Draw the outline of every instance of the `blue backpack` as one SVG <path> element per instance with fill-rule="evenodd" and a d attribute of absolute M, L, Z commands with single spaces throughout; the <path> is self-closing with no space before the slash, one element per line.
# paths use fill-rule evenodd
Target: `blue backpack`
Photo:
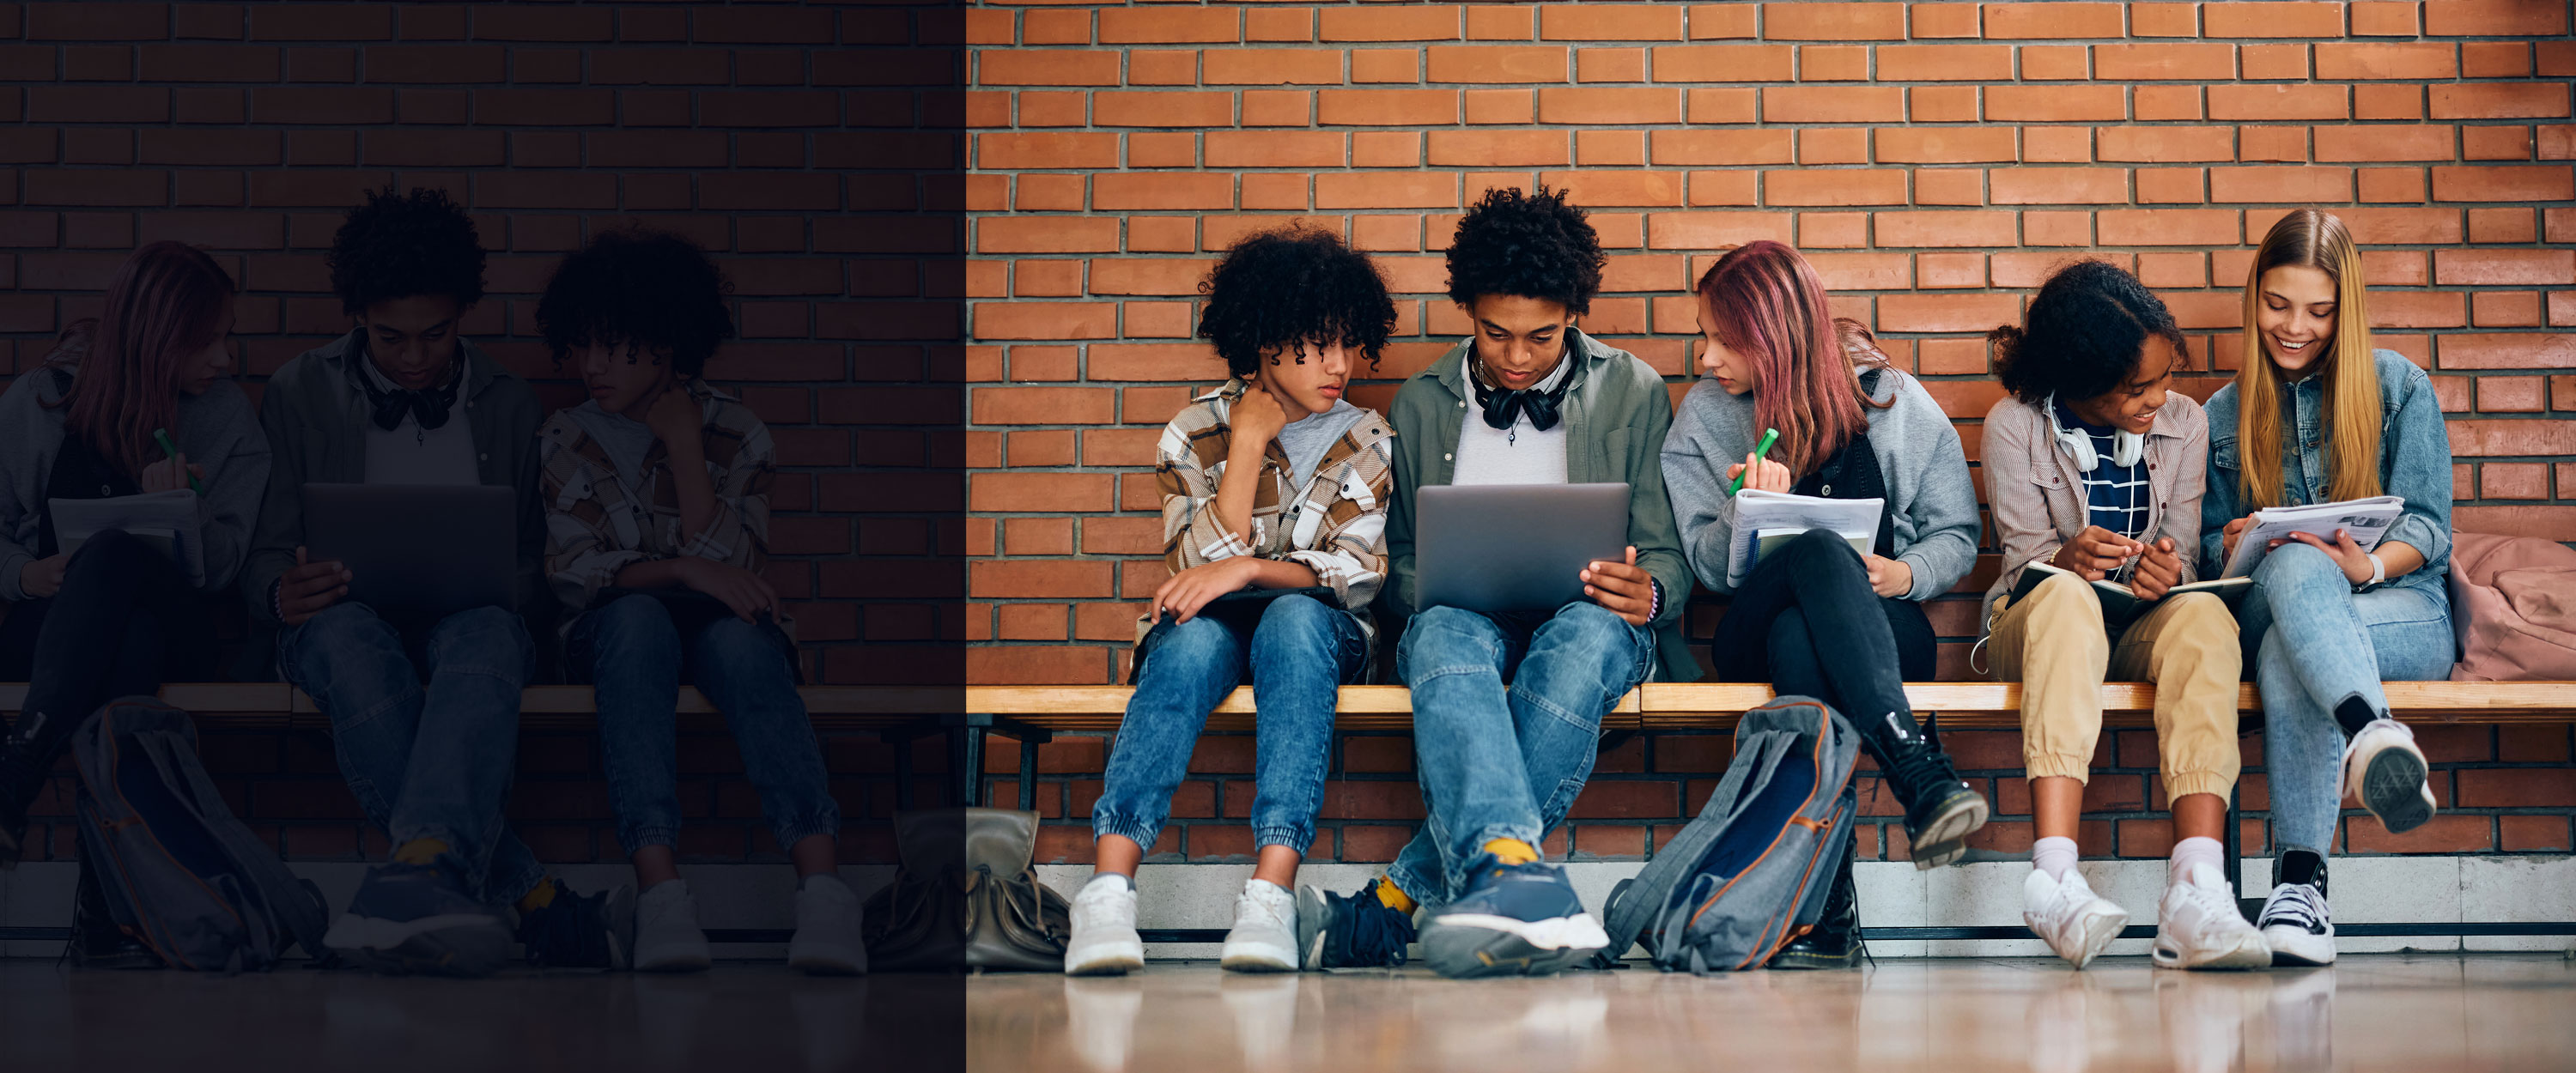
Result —
<path fill-rule="evenodd" d="M 1603 913 L 1610 944 L 1595 959 L 1606 968 L 1639 942 L 1658 968 L 1702 974 L 1762 968 L 1778 950 L 1816 925 L 1842 857 L 1850 850 L 1856 807 L 1853 784 L 1859 736 L 1844 719 L 1818 700 L 1782 696 L 1745 714 L 1737 727 L 1735 755 L 1722 780 L 1697 816 L 1634 877 L 1615 886 Z"/>

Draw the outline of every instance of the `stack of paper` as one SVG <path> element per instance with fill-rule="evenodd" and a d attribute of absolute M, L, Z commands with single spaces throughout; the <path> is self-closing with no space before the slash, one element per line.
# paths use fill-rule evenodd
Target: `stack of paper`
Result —
<path fill-rule="evenodd" d="M 187 488 L 155 493 L 98 499 L 50 499 L 49 504 L 62 554 L 74 553 L 92 534 L 120 528 L 166 555 L 183 568 L 192 587 L 205 585 L 204 553 L 199 518 L 199 497 Z"/>
<path fill-rule="evenodd" d="M 1734 516 L 1727 583 L 1730 588 L 1740 586 L 1762 554 L 1799 535 L 1814 529 L 1828 529 L 1846 538 L 1862 555 L 1869 555 L 1883 507 L 1883 499 L 1833 499 L 1751 489 L 1734 494 Z"/>

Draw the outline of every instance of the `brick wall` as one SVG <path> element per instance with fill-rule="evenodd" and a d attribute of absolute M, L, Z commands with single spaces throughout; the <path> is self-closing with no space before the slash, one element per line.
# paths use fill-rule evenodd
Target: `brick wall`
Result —
<path fill-rule="evenodd" d="M 1980 417 L 1997 397 L 1981 332 L 2010 319 L 2052 265 L 2085 253 L 2116 258 L 2161 292 L 2193 338 L 2188 392 L 2205 399 L 2233 369 L 2241 285 L 2254 243 L 2286 207 L 2319 204 L 2344 216 L 2362 239 L 2380 340 L 2431 369 L 2452 424 L 2461 529 L 2576 539 L 2576 171 L 2568 80 L 2576 71 L 2566 1 L 1939 4 L 983 5 L 968 11 L 971 247 L 969 672 L 977 682 L 1100 683 L 1120 677 L 1138 601 L 1165 577 L 1150 462 L 1155 433 L 1190 393 L 1223 377 L 1211 352 L 1190 342 L 1197 282 L 1216 252 L 1247 230 L 1303 218 L 1378 255 L 1400 296 L 1398 340 L 1353 401 L 1375 406 L 1465 330 L 1444 289 L 1439 253 L 1462 206 L 1489 185 L 1559 184 L 1592 209 L 1612 262 L 1587 328 L 1688 385 L 1694 326 L 1687 286 L 1723 247 L 1767 236 L 1806 250 L 1835 292 L 1836 312 L 1869 322 L 1955 417 L 1974 463 Z M 2356 852 L 2567 851 L 2576 792 L 2566 729 L 2433 728 L 2426 735 L 2446 816 L 2403 840 L 2356 831 Z M 1726 759 L 1723 739 L 1669 734 L 1614 748 L 1575 813 L 1573 850 L 1632 857 L 1699 803 Z M 1318 857 L 1386 860 L 1419 810 L 1403 736 L 1346 735 L 1340 744 Z M 2098 757 L 2086 845 L 2136 855 L 2165 851 L 2150 736 L 2124 732 Z M 1159 850 L 1209 858 L 1246 852 L 1250 740 L 1206 740 L 1176 814 L 1187 817 Z M 1071 736 L 1042 754 L 1052 853 L 1082 861 L 1105 739 Z M 2001 806 L 1984 846 L 2019 851 L 2031 838 L 2014 734 L 1957 734 L 1951 743 Z M 1964 678 L 1976 599 L 1995 568 L 1991 554 L 1956 594 L 1931 604 L 1946 678 Z M 1901 826 L 1864 832 L 1863 849 L 1901 857 Z M 2259 773 L 2244 788 L 2259 816 Z"/>
<path fill-rule="evenodd" d="M 466 319 L 465 332 L 534 383 L 549 409 L 580 401 L 578 381 L 554 368 L 531 322 L 536 293 L 558 258 L 597 230 L 636 221 L 685 234 L 708 248 L 731 279 L 741 336 L 710 363 L 707 376 L 751 403 L 779 445 L 768 578 L 792 606 L 811 682 L 954 680 L 956 660 L 914 646 L 936 622 L 925 600 L 956 594 L 963 570 L 933 559 L 944 527 L 953 545 L 958 479 L 923 480 L 934 434 L 963 404 L 923 405 L 932 342 L 955 344 L 939 305 L 941 273 L 917 259 L 957 253 L 926 208 L 955 213 L 954 138 L 917 128 L 952 120 L 918 89 L 943 79 L 956 28 L 903 5 L 747 4 L 0 3 L 0 381 L 37 365 L 61 325 L 94 312 L 113 269 L 137 243 L 172 238 L 208 247 L 240 283 L 237 342 L 245 388 L 349 325 L 328 289 L 322 256 L 343 212 L 370 186 L 443 187 L 470 209 L 490 255 L 487 299 Z M 320 733 L 210 731 L 206 754 L 237 809 L 299 859 L 344 856 L 360 849 L 363 825 Z M 556 861 L 619 857 L 588 734 L 530 733 L 515 809 L 541 854 Z M 715 858 L 774 853 L 728 736 L 705 726 L 683 738 L 687 850 Z M 882 847 L 893 754 L 870 735 L 828 742 L 857 857 Z M 69 817 L 68 775 L 39 812 Z M 69 825 L 55 823 L 55 853 L 71 854 Z"/>

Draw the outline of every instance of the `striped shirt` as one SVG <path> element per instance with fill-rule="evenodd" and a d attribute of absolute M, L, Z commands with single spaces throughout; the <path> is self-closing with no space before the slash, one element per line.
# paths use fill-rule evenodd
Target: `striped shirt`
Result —
<path fill-rule="evenodd" d="M 2076 417 L 2062 402 L 2056 406 L 2060 426 L 2090 438 L 2098 461 L 2093 471 L 2080 473 L 2088 509 L 2088 523 L 2133 540 L 2146 538 L 2152 494 L 2143 454 L 2138 462 L 2127 466 L 2118 465 L 2113 459 L 2116 435 L 2111 427 L 2091 424 Z"/>

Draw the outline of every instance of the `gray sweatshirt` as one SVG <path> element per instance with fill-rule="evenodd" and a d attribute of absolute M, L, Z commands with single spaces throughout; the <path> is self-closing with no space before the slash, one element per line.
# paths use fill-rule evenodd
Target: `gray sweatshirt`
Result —
<path fill-rule="evenodd" d="M 1890 408 L 1864 407 L 1871 446 L 1887 486 L 1896 556 L 1911 567 L 1914 583 L 1905 598 L 1921 602 L 1951 589 L 1974 566 L 1979 525 L 1976 498 L 1960 440 L 1947 415 L 1914 378 L 1890 368 L 1879 373 L 1875 401 L 1895 400 Z M 1760 432 L 1752 395 L 1731 395 L 1713 380 L 1703 379 L 1687 391 L 1662 449 L 1662 463 L 1685 553 L 1700 582 L 1713 593 L 1730 592 L 1726 582 L 1734 511 L 1724 474 L 1726 467 L 1739 462 L 1757 446 Z"/>
<path fill-rule="evenodd" d="M 206 495 L 200 500 L 200 522 L 205 543 L 206 591 L 216 592 L 231 584 L 245 558 L 250 532 L 269 479 L 269 446 L 244 391 L 232 381 L 219 379 L 202 395 L 180 397 L 172 438 L 181 452 L 205 470 Z M 65 434 L 65 410 L 52 405 L 60 400 L 52 367 L 41 366 L 18 375 L 0 397 L 0 600 L 15 601 L 26 598 L 20 577 L 23 566 L 36 557 L 42 497 Z"/>

